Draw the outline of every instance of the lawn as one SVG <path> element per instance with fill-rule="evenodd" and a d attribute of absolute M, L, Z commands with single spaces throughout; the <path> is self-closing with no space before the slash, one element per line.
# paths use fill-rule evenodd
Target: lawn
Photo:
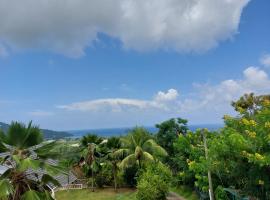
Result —
<path fill-rule="evenodd" d="M 91 189 L 85 189 L 81 190 L 76 190 L 60 191 L 56 193 L 56 199 L 59 200 L 135 200 L 135 190 L 129 189 L 119 189 L 117 193 L 112 189 L 99 189 L 94 192 L 91 191 Z"/>

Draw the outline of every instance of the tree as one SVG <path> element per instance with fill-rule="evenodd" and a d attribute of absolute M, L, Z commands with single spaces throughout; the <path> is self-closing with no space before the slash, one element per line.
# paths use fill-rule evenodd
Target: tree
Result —
<path fill-rule="evenodd" d="M 91 183 L 92 187 L 92 191 L 94 191 L 94 173 L 98 171 L 99 167 L 99 162 L 98 157 L 99 159 L 102 155 L 101 154 L 101 150 L 99 146 L 102 142 L 103 140 L 99 137 L 96 135 L 90 134 L 88 135 L 83 137 L 81 141 L 82 145 L 85 147 L 86 147 L 83 152 L 83 154 L 84 160 L 88 168 L 87 167 L 87 171 L 91 170 L 91 179 L 92 177 Z"/>
<path fill-rule="evenodd" d="M 157 163 L 153 163 L 147 166 L 145 170 L 140 174 L 137 187 L 138 191 L 136 197 L 137 195 L 137 199 L 144 200 L 165 200 L 167 195 L 169 191 L 169 187 L 171 179 L 171 173 L 169 169 L 162 164 L 158 162 Z"/>
<path fill-rule="evenodd" d="M 154 160 L 154 158 L 160 156 L 166 156 L 167 154 L 165 150 L 155 142 L 152 136 L 148 133 L 146 129 L 138 127 L 135 127 L 126 137 L 122 138 L 123 147 L 114 153 L 117 154 L 124 155 L 126 156 L 122 161 L 120 165 L 121 167 L 125 167 L 138 163 L 140 169 L 142 166 L 143 162 L 155 161 Z"/>
<path fill-rule="evenodd" d="M 245 94 L 238 100 L 234 102 L 232 102 L 232 105 L 237 112 L 239 112 L 239 114 L 249 117 L 255 114 L 262 108 L 262 104 L 266 101 L 270 101 L 270 95 L 265 95 L 255 96 L 254 93 L 249 93 L 251 94 Z"/>
<path fill-rule="evenodd" d="M 47 183 L 59 184 L 51 175 L 60 171 L 57 167 L 49 164 L 45 161 L 49 158 L 52 158 L 56 156 L 51 150 L 55 143 L 42 143 L 43 140 L 41 130 L 36 126 L 32 126 L 32 121 L 26 127 L 24 124 L 16 122 L 12 122 L 7 132 L 7 133 L 0 132 L 0 153 L 6 153 L 6 157 L 1 159 L 1 165 L 7 166 L 8 170 L 1 175 L 0 182 L 0 199 L 33 199 L 37 200 L 42 199 L 51 200 L 52 198 L 46 187 Z M 40 169 L 44 170 L 46 173 L 39 179 L 35 171 Z"/>
<path fill-rule="evenodd" d="M 177 119 L 172 119 L 168 120 L 156 125 L 156 126 L 159 130 L 156 136 L 157 140 L 157 143 L 167 151 L 168 155 L 165 159 L 165 163 L 167 163 L 171 168 L 175 172 L 176 172 L 178 167 L 175 158 L 177 159 L 175 156 L 175 150 L 173 146 L 177 139 L 180 134 L 185 135 L 186 135 L 188 130 L 187 123 L 188 121 L 184 119 L 180 118 L 175 118 Z"/>
<path fill-rule="evenodd" d="M 92 133 L 88 134 L 82 137 L 81 142 L 82 146 L 87 147 L 88 147 L 88 144 L 93 143 L 93 144 L 97 144 L 97 145 L 101 143 L 103 140 L 102 138 L 95 134 L 90 134 Z"/>
<path fill-rule="evenodd" d="M 232 186 L 242 192 L 260 199 L 270 199 L 270 178 L 269 174 L 270 170 L 270 145 L 270 95 L 255 96 L 252 94 L 246 94 L 233 104 L 239 113 L 236 117 L 224 116 L 225 126 L 217 137 L 211 141 L 209 151 L 209 157 L 214 165 L 212 166 L 213 170 L 222 182 L 224 186 Z"/>
<path fill-rule="evenodd" d="M 118 165 L 121 160 L 121 155 L 118 155 L 120 154 L 116 152 L 121 148 L 121 142 L 120 138 L 116 137 L 111 137 L 110 139 L 109 137 L 107 144 L 106 144 L 108 149 L 107 160 L 110 165 L 111 165 L 112 169 L 113 176 L 114 182 L 114 186 L 115 192 L 117 189 L 117 174 L 119 169 Z"/>

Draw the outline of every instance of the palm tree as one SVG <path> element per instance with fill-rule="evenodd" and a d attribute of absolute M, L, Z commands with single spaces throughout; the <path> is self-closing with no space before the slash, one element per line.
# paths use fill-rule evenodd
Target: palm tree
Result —
<path fill-rule="evenodd" d="M 46 183 L 52 183 L 59 186 L 59 183 L 50 175 L 58 171 L 57 167 L 49 164 L 45 161 L 50 157 L 55 157 L 55 154 L 51 150 L 55 143 L 50 143 L 42 144 L 43 139 L 40 129 L 36 126 L 32 126 L 32 121 L 26 127 L 24 124 L 16 122 L 12 122 L 7 132 L 7 133 L 0 132 L 0 153 L 3 153 L 0 164 L 6 167 L 8 169 L 0 176 L 0 199 L 18 200 L 19 199 L 33 199 L 38 200 L 40 199 L 51 200 L 52 198 L 50 194 L 47 190 Z M 40 168 L 46 172 L 40 179 L 35 170 L 39 170 Z"/>
<path fill-rule="evenodd" d="M 155 142 L 153 138 L 151 136 L 146 129 L 139 127 L 135 127 L 126 137 L 122 138 L 123 146 L 123 148 L 116 151 L 115 154 L 122 155 L 126 155 L 126 156 L 122 161 L 120 165 L 121 167 L 125 167 L 138 163 L 140 169 L 142 166 L 142 162 L 145 162 L 154 161 L 155 157 L 160 156 L 166 156 L 167 154 L 165 150 Z"/>
<path fill-rule="evenodd" d="M 99 163 L 97 158 L 101 157 L 100 149 L 99 146 L 102 142 L 103 140 L 99 137 L 96 135 L 92 134 L 88 134 L 88 135 L 83 137 L 81 141 L 82 145 L 82 146 L 87 147 L 83 152 L 83 155 L 85 163 L 91 169 L 91 173 L 92 181 L 91 179 L 92 188 L 92 192 L 94 192 L 94 172 L 98 171 L 99 167 Z"/>
<path fill-rule="evenodd" d="M 114 186 L 115 192 L 117 189 L 117 174 L 119 169 L 118 165 L 121 160 L 121 156 L 117 152 L 121 147 L 121 142 L 120 138 L 116 137 L 112 137 L 107 141 L 106 145 L 108 149 L 107 156 L 107 162 L 112 168 L 113 177 L 114 181 Z"/>

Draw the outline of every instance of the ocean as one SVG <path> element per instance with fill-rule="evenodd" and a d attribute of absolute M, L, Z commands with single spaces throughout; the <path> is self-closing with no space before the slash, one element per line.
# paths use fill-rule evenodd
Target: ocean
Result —
<path fill-rule="evenodd" d="M 126 128 L 114 128 L 96 129 L 77 130 L 67 131 L 73 135 L 71 138 L 80 138 L 84 136 L 85 135 L 89 134 L 89 133 L 98 135 L 102 137 L 121 136 L 128 134 L 128 132 L 133 128 L 135 127 L 130 127 Z M 201 125 L 190 125 L 189 128 L 192 131 L 194 131 L 199 128 L 206 128 L 211 131 L 217 130 L 223 126 L 222 124 L 203 124 Z M 154 127 L 143 127 L 146 128 L 149 132 L 153 133 L 157 133 L 158 129 Z"/>

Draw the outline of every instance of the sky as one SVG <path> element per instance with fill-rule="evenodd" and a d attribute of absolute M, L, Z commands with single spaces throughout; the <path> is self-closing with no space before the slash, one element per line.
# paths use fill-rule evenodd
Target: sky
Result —
<path fill-rule="evenodd" d="M 229 103 L 245 93 L 270 94 L 270 0 L 117 0 L 113 1 L 99 0 L 57 0 L 28 0 L 24 1 L 8 0 L 0 0 L 0 121 L 9 123 L 13 120 L 26 123 L 31 120 L 42 128 L 58 130 L 67 130 L 140 126 L 150 126 L 173 117 L 180 117 L 188 119 L 190 124 L 211 124 L 222 123 L 223 114 L 236 115 Z"/>

